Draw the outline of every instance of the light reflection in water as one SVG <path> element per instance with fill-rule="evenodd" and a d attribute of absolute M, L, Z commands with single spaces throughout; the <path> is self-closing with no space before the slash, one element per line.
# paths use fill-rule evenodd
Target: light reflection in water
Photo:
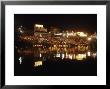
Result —
<path fill-rule="evenodd" d="M 62 59 L 64 59 L 65 55 L 63 53 L 62 55 Z"/>
<path fill-rule="evenodd" d="M 73 59 L 73 55 L 69 54 L 68 57 L 69 59 Z"/>
<path fill-rule="evenodd" d="M 56 53 L 56 57 L 60 57 L 60 56 L 59 52 L 57 55 Z"/>
<path fill-rule="evenodd" d="M 77 54 L 75 58 L 77 59 L 75 60 L 81 60 L 86 59 L 86 54 Z"/>
<path fill-rule="evenodd" d="M 35 62 L 34 63 L 34 67 L 42 66 L 42 61 L 37 61 Z"/>
<path fill-rule="evenodd" d="M 64 59 L 69 59 L 74 60 L 72 59 L 81 60 L 86 59 L 86 55 L 87 57 L 86 53 L 82 54 L 67 54 L 69 53 L 63 54 L 65 53 L 59 54 L 60 53 L 56 54 L 56 57 L 61 57 L 62 59 L 66 58 Z M 61 55 L 63 56 L 60 56 Z"/>
<path fill-rule="evenodd" d="M 97 57 L 97 53 L 95 52 L 93 52 L 89 50 L 82 52 L 72 51 L 75 49 L 71 48 L 66 51 L 60 49 L 57 51 L 51 51 L 47 49 L 42 49 L 38 50 L 34 49 L 34 52 L 33 49 L 28 52 L 28 49 L 26 52 L 26 49 L 24 54 L 21 52 L 20 52 L 22 55 L 27 55 L 25 56 L 32 54 L 30 55 L 41 59 L 41 61 L 39 61 L 37 60 L 34 64 L 35 67 L 40 66 L 42 65 L 42 61 L 47 61 L 52 59 L 53 57 L 55 61 L 56 60 L 60 58 L 60 59 L 65 60 L 65 59 L 68 60 L 83 60 L 91 58 L 95 59 Z M 19 58 L 18 61 L 19 59 L 19 64 L 22 64 L 23 57 L 19 57 Z M 31 53 L 33 52 L 33 54 Z"/>
<path fill-rule="evenodd" d="M 40 52 L 40 57 L 42 57 L 42 54 Z"/>
<path fill-rule="evenodd" d="M 20 64 L 22 64 L 22 57 L 18 57 L 20 58 L 18 59 Z"/>
<path fill-rule="evenodd" d="M 64 53 L 57 53 L 55 57 L 60 57 L 58 58 L 65 59 L 63 58 L 68 59 L 75 60 L 73 59 L 79 60 L 83 60 L 88 58 L 86 57 L 91 57 L 95 58 L 97 56 L 96 53 L 88 52 L 86 53 L 79 54 L 71 53 L 72 54 Z"/>
<path fill-rule="evenodd" d="M 98 54 L 94 53 L 92 55 L 95 59 L 97 55 Z"/>
<path fill-rule="evenodd" d="M 91 56 L 91 52 L 89 50 L 87 53 L 88 56 Z"/>

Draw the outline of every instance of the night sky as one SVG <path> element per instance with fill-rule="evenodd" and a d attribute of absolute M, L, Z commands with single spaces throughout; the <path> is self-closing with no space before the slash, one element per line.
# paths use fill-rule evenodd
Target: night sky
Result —
<path fill-rule="evenodd" d="M 29 29 L 32 30 L 34 29 L 34 24 L 42 24 L 47 28 L 53 27 L 57 27 L 61 29 L 62 30 L 68 29 L 70 28 L 74 28 L 74 30 L 79 31 L 84 31 L 92 33 L 97 32 L 97 14 L 15 14 L 14 17 L 14 24 L 15 28 L 18 26 L 22 25 L 23 26 L 24 26 Z"/>

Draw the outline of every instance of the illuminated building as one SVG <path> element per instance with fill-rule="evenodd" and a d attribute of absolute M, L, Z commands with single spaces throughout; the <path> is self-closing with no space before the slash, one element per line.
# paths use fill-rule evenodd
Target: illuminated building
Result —
<path fill-rule="evenodd" d="M 38 35 L 42 37 L 42 34 L 45 34 L 47 31 L 46 27 L 45 29 L 44 26 L 39 24 L 35 24 L 34 27 L 34 35 L 37 36 L 38 36 Z"/>
<path fill-rule="evenodd" d="M 87 37 L 87 34 L 83 32 L 77 32 L 77 35 L 81 37 Z"/>

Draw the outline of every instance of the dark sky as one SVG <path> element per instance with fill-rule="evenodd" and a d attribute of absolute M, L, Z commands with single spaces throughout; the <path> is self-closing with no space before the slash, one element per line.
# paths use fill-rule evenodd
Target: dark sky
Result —
<path fill-rule="evenodd" d="M 42 24 L 46 27 L 48 28 L 51 27 L 57 27 L 62 29 L 63 30 L 70 28 L 74 28 L 75 30 L 82 31 L 93 32 L 97 32 L 97 14 L 15 14 L 14 17 L 14 22 L 15 28 L 20 25 L 22 25 L 30 29 L 34 29 L 34 24 Z"/>

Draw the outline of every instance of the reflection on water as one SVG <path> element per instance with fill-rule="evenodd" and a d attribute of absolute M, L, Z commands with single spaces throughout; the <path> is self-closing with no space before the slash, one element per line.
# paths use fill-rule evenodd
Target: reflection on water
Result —
<path fill-rule="evenodd" d="M 95 59 L 97 55 L 95 54 L 97 53 L 88 52 L 87 53 L 79 54 L 72 54 L 64 53 L 66 54 L 62 53 L 56 53 L 54 57 L 54 59 L 61 58 L 59 59 L 65 60 L 63 59 L 67 60 L 65 59 L 69 60 L 73 60 L 74 61 L 75 60 L 80 61 L 85 60 L 89 57 L 93 58 L 94 59 Z M 39 57 L 41 61 L 35 61 L 34 63 L 34 67 L 38 67 L 43 65 L 43 61 L 46 61 L 46 58 L 44 56 L 43 58 L 41 52 Z M 37 58 L 36 60 L 38 60 Z"/>
<path fill-rule="evenodd" d="M 40 57 L 42 57 L 41 53 L 40 52 Z"/>
<path fill-rule="evenodd" d="M 22 57 L 18 57 L 20 58 L 18 59 L 20 64 L 22 64 L 22 59 L 23 61 Z"/>
<path fill-rule="evenodd" d="M 91 56 L 91 52 L 89 50 L 87 53 L 88 56 Z"/>
<path fill-rule="evenodd" d="M 18 53 L 20 57 L 18 58 L 19 62 L 19 64 L 22 64 L 25 59 L 26 61 L 26 58 L 23 58 L 23 56 L 26 57 L 30 56 L 34 58 L 31 59 L 34 60 L 33 64 L 32 64 L 35 68 L 41 66 L 45 65 L 45 62 L 52 61 L 74 61 L 72 62 L 77 61 L 85 61 L 91 59 L 93 60 L 96 59 L 97 56 L 96 51 L 94 51 L 90 50 L 90 46 L 88 45 L 84 45 L 72 46 L 68 47 L 65 45 L 55 45 L 53 46 L 51 48 L 51 46 L 47 48 L 43 47 L 44 48 L 40 47 L 36 47 L 24 48 L 26 49 L 21 48 L 17 49 L 17 55 Z"/>
<path fill-rule="evenodd" d="M 42 61 L 37 61 L 35 62 L 34 63 L 34 67 L 42 66 Z"/>
<path fill-rule="evenodd" d="M 69 60 L 74 61 L 74 60 L 78 61 L 87 60 L 87 58 L 91 58 L 95 59 L 97 55 L 96 56 L 96 52 L 87 51 L 81 52 L 73 52 L 70 48 L 68 52 L 62 51 L 60 50 L 59 52 L 55 51 L 50 51 L 45 49 L 38 51 L 40 50 L 31 50 L 27 49 L 29 50 L 24 50 L 20 51 L 19 49 L 19 53 L 23 54 L 22 55 L 27 55 L 25 56 L 30 55 L 32 56 L 33 54 L 35 62 L 34 61 L 34 65 L 33 63 L 34 67 L 38 67 L 43 65 L 43 61 L 47 61 L 50 60 L 54 61 L 59 59 L 60 60 Z M 18 58 L 19 62 L 19 64 L 22 64 L 23 58 L 23 56 L 22 58 L 20 54 L 19 60 Z M 24 52 L 26 53 L 23 53 Z"/>
<path fill-rule="evenodd" d="M 77 54 L 75 58 L 78 60 L 81 60 L 86 59 L 86 54 Z"/>
<path fill-rule="evenodd" d="M 98 54 L 94 53 L 92 55 L 95 59 L 97 55 Z"/>
<path fill-rule="evenodd" d="M 91 57 L 96 58 L 96 53 L 88 52 L 86 53 L 81 53 L 83 54 L 79 53 L 80 54 L 76 53 L 77 54 L 73 53 L 69 54 L 67 53 L 63 54 L 65 53 L 57 53 L 55 57 L 57 58 L 58 57 L 62 59 L 66 59 L 77 60 L 83 60 L 88 58 L 86 57 Z"/>
<path fill-rule="evenodd" d="M 37 48 L 27 48 L 23 49 L 20 48 L 16 50 L 17 60 L 17 62 L 15 59 L 15 70 L 16 75 L 45 75 L 55 75 L 76 75 L 74 76 L 81 75 L 96 75 L 97 69 L 97 55 L 96 51 L 88 50 L 83 50 L 83 46 L 79 51 L 78 47 L 62 48 L 50 48 L 52 49 L 46 48 L 41 48 L 35 47 Z"/>

